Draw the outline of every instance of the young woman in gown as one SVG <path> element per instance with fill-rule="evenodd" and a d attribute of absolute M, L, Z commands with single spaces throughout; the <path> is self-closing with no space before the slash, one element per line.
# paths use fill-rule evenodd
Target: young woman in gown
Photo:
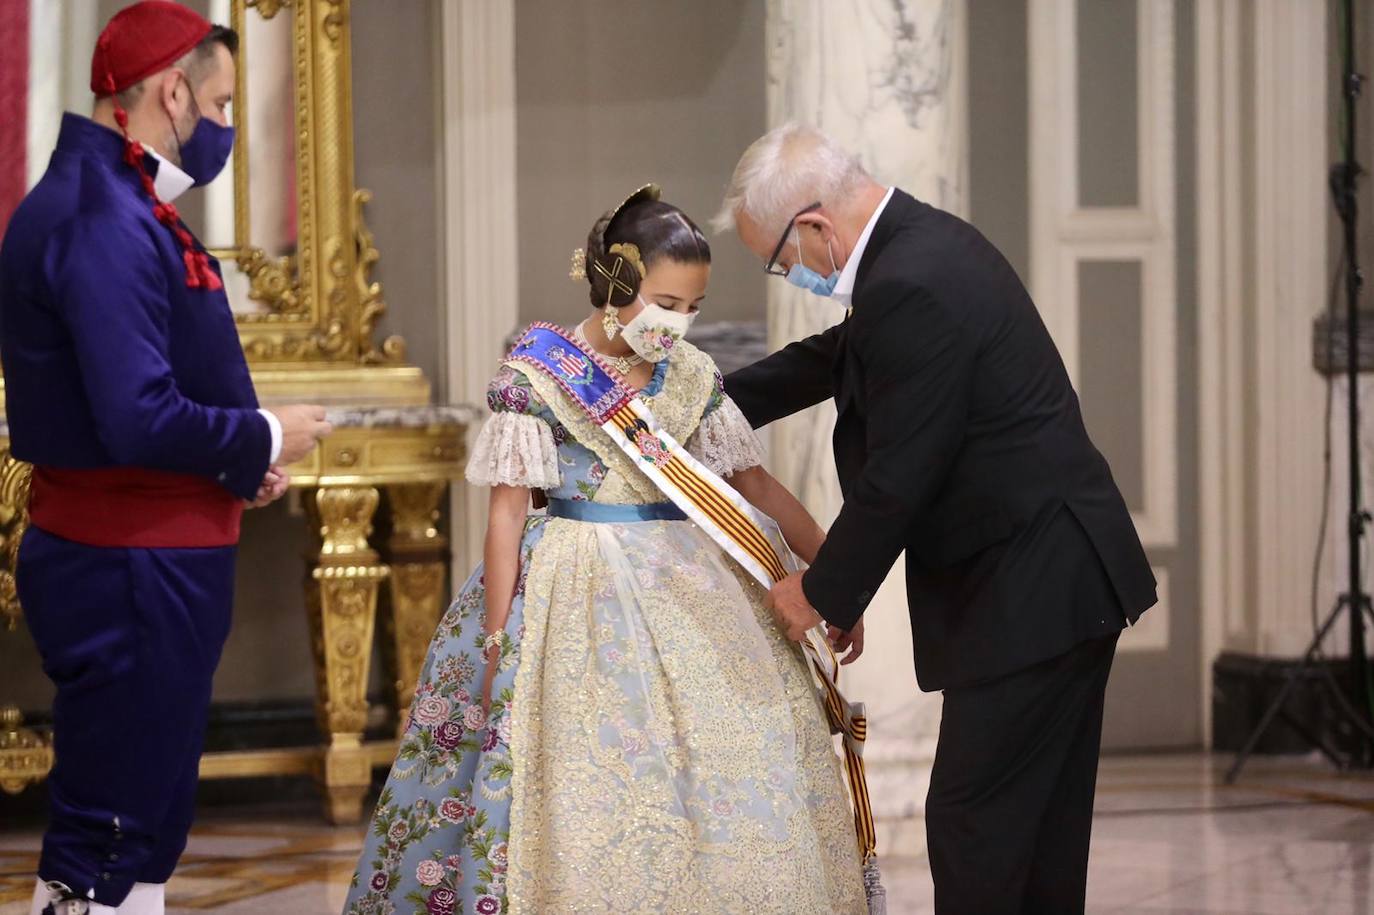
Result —
<path fill-rule="evenodd" d="M 441 620 L 426 660 L 399 752 L 375 812 L 346 906 L 349 915 L 523 912 L 863 913 L 866 907 L 853 821 L 826 719 L 800 651 L 777 631 L 764 605 L 765 591 L 664 496 L 549 377 L 531 366 L 508 361 L 488 388 L 489 416 L 468 465 L 469 482 L 492 487 L 483 562 Z M 710 268 L 710 249 L 700 230 L 651 187 L 637 193 L 593 226 L 585 255 L 593 313 L 567 335 L 625 377 L 668 432 L 778 524 L 800 558 L 811 560 L 825 535 L 798 502 L 761 467 L 761 445 L 726 393 L 711 358 L 679 338 L 704 299 Z M 595 267 L 632 244 L 644 271 L 630 297 Z M 529 515 L 531 489 L 544 491 L 549 515 Z"/>

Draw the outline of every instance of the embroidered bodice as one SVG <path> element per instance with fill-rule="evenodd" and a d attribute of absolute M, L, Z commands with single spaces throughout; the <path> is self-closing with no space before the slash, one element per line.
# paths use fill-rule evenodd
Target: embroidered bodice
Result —
<path fill-rule="evenodd" d="M 580 501 L 623 502 L 661 501 L 645 477 L 628 468 L 605 436 L 558 387 L 527 364 L 505 363 L 488 386 L 487 400 L 491 414 L 478 437 L 467 471 L 468 481 L 478 485 L 511 485 L 543 489 L 550 498 Z M 656 364 L 652 377 L 640 394 L 664 428 L 721 477 L 763 463 L 762 448 L 746 420 L 724 391 L 723 382 L 710 357 L 686 343 L 680 343 L 668 360 Z"/>

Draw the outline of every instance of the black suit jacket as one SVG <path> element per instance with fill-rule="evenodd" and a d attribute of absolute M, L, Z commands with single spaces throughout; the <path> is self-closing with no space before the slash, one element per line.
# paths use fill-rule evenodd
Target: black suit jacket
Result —
<path fill-rule="evenodd" d="M 803 584 L 807 597 L 829 622 L 847 629 L 856 623 L 901 552 L 906 551 L 907 591 L 920 687 L 932 691 L 1001 676 L 1062 653 L 1080 642 L 1117 631 L 1156 602 L 1155 579 L 1109 467 L 1086 433 L 1076 397 L 1060 356 L 1024 286 L 999 252 L 971 226 L 898 190 L 884 208 L 861 259 L 849 319 L 819 335 L 798 342 L 726 378 L 727 391 L 756 428 L 833 396 L 839 413 L 832 442 L 845 502 Z"/>

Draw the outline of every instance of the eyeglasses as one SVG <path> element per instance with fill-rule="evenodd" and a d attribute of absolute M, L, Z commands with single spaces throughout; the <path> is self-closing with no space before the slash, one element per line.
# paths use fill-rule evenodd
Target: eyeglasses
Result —
<path fill-rule="evenodd" d="M 766 273 L 775 276 L 786 277 L 789 271 L 779 266 L 777 261 L 782 252 L 785 245 L 794 228 L 796 220 L 802 215 L 819 210 L 822 206 L 822 202 L 818 201 L 798 211 L 789 221 L 770 258 L 764 267 Z"/>

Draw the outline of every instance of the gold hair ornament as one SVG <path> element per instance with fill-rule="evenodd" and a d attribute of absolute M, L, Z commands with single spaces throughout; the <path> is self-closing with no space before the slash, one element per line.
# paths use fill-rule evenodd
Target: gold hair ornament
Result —
<path fill-rule="evenodd" d="M 585 249 L 579 247 L 574 250 L 571 257 L 571 265 L 569 273 L 570 278 L 576 280 L 584 280 L 587 278 L 586 267 L 586 254 Z"/>
<path fill-rule="evenodd" d="M 607 222 L 608 227 L 622 211 L 633 204 L 646 201 L 659 201 L 661 197 L 661 188 L 656 184 L 651 182 L 643 185 L 621 202 L 612 213 L 611 219 Z"/>
<path fill-rule="evenodd" d="M 611 254 L 620 256 L 637 270 L 641 279 L 647 276 L 647 271 L 639 249 L 634 243 L 618 243 L 611 246 L 609 250 Z"/>
<path fill-rule="evenodd" d="M 617 252 L 615 259 L 609 268 L 599 259 L 594 260 L 593 269 L 600 275 L 606 279 L 609 285 L 607 294 L 609 299 L 616 290 L 623 292 L 626 296 L 635 294 L 635 287 L 631 286 L 622 276 L 627 260 L 625 254 Z M 638 253 L 636 249 L 635 257 L 638 261 Z"/>

